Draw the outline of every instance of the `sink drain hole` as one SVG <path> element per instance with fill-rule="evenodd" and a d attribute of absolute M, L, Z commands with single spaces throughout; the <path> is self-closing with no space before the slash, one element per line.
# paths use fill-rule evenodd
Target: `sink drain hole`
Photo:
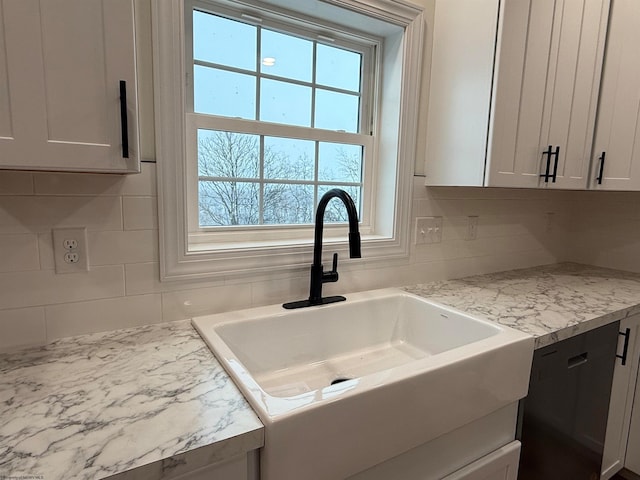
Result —
<path fill-rule="evenodd" d="M 350 378 L 344 377 L 339 377 L 331 381 L 330 385 L 334 385 L 342 382 L 350 380 Z"/>

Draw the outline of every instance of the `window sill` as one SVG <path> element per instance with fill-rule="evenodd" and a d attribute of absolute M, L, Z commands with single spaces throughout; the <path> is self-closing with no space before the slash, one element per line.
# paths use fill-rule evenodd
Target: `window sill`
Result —
<path fill-rule="evenodd" d="M 163 281 L 195 280 L 217 278 L 231 279 L 241 277 L 256 276 L 267 273 L 298 273 L 307 269 L 312 262 L 313 248 L 313 241 L 309 239 L 295 241 L 249 242 L 226 244 L 195 244 L 177 262 L 161 264 L 161 276 Z M 341 265 L 345 266 L 362 262 L 397 260 L 409 258 L 407 248 L 396 239 L 373 235 L 365 235 L 362 239 L 362 258 L 349 260 L 348 243 L 347 238 L 334 237 L 323 241 L 323 261 L 330 264 L 333 253 L 338 253 Z"/>
<path fill-rule="evenodd" d="M 235 251 L 270 250 L 272 251 L 285 248 L 288 249 L 303 249 L 311 255 L 314 244 L 313 238 L 306 238 L 304 239 L 295 239 L 264 241 L 259 241 L 200 243 L 189 244 L 189 253 L 200 254 L 214 252 L 221 252 L 229 254 Z M 331 237 L 323 239 L 323 250 L 331 248 L 346 251 L 346 246 L 348 243 L 348 236 L 343 236 Z M 380 235 L 361 235 L 362 245 L 363 249 L 378 242 L 382 242 L 391 240 L 390 238 Z"/>

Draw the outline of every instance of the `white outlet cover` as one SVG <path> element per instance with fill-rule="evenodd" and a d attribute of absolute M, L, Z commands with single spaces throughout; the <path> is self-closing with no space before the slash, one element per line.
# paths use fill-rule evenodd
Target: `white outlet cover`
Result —
<path fill-rule="evenodd" d="M 79 227 L 77 228 L 61 228 L 53 229 L 53 247 L 55 263 L 55 270 L 57 274 L 66 273 L 88 272 L 89 268 L 86 227 Z M 77 261 L 67 261 L 70 253 L 74 260 L 77 254 Z"/>

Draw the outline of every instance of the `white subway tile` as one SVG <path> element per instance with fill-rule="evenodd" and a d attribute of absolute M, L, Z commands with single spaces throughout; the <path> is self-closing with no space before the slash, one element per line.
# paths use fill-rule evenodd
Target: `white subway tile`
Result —
<path fill-rule="evenodd" d="M 44 308 L 40 307 L 34 308 L 27 308 L 4 310 L 0 310 L 0 351 L 4 352 L 25 346 L 38 345 L 43 345 L 46 341 L 46 332 Z"/>
<path fill-rule="evenodd" d="M 252 295 L 252 306 L 257 306 L 275 304 L 305 299 L 309 297 L 309 274 L 302 276 L 292 276 L 288 278 L 283 278 L 275 280 L 265 281 L 253 282 L 251 287 Z"/>
<path fill-rule="evenodd" d="M 225 280 L 221 278 L 217 280 L 203 282 L 201 281 L 196 282 L 192 281 L 188 282 L 182 281 L 160 281 L 160 271 L 158 262 L 143 263 L 129 264 L 125 265 L 126 291 L 126 295 L 136 295 L 148 293 L 155 293 L 194 289 L 195 288 L 206 288 L 210 287 L 221 286 L 225 284 Z"/>
<path fill-rule="evenodd" d="M 409 275 L 410 269 L 409 265 L 388 268 L 377 268 L 341 272 L 339 282 L 323 285 L 323 295 L 342 295 L 347 296 L 349 292 L 369 290 L 392 287 L 397 287 L 413 283 Z"/>
<path fill-rule="evenodd" d="M 122 189 L 121 194 L 127 196 L 156 196 L 157 194 L 156 164 L 144 162 L 145 163 L 141 163 L 141 172 L 137 174 L 128 175 Z"/>
<path fill-rule="evenodd" d="M 155 164 L 144 163 L 140 174 L 116 175 L 69 173 L 38 173 L 34 174 L 35 193 L 39 195 L 111 195 L 144 195 L 152 196 L 156 195 Z"/>
<path fill-rule="evenodd" d="M 31 306 L 38 306 L 94 299 L 124 296 L 124 269 L 122 265 L 117 266 L 91 267 L 89 272 L 57 274 L 52 270 L 43 270 L 24 272 L 0 273 L 0 308 L 17 308 Z"/>
<path fill-rule="evenodd" d="M 38 244 L 40 264 L 40 270 L 51 270 L 55 269 L 55 262 L 53 250 L 53 242 L 52 231 L 47 232 L 38 234 Z"/>
<path fill-rule="evenodd" d="M 136 263 L 158 261 L 158 234 L 157 230 L 132 230 L 130 231 L 97 231 L 88 233 L 88 241 L 89 261 L 90 265 L 106 265 Z"/>
<path fill-rule="evenodd" d="M 23 271 L 36 270 L 40 269 L 38 247 L 38 239 L 37 235 L 27 234 L 12 234 L 8 235 L 0 235 L 0 272 Z"/>
<path fill-rule="evenodd" d="M 90 230 L 122 230 L 122 210 L 120 197 L 108 197 L 30 196 L 7 196 L 0 199 L 0 233 L 44 233 L 56 227 L 74 227 L 83 226 Z"/>
<path fill-rule="evenodd" d="M 123 204 L 124 226 L 124 230 L 158 229 L 157 206 L 157 199 L 154 197 L 123 197 Z"/>
<path fill-rule="evenodd" d="M 26 172 L 4 171 L 0 171 L 0 195 L 21 195 L 32 194 L 34 190 L 33 187 L 33 174 Z"/>
<path fill-rule="evenodd" d="M 221 286 L 169 292 L 162 293 L 163 317 L 164 321 L 170 321 L 190 318 L 197 316 L 234 310 L 247 308 L 251 307 L 251 284 L 242 285 Z"/>
<path fill-rule="evenodd" d="M 48 306 L 45 309 L 46 315 L 47 337 L 48 341 L 64 337 L 132 327 L 162 322 L 161 296 L 157 294 L 132 296 Z"/>

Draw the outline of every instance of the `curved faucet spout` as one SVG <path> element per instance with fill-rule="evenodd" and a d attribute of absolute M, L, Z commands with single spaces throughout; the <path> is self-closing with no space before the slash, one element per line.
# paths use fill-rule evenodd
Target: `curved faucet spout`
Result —
<path fill-rule="evenodd" d="M 328 282 L 336 282 L 338 278 L 337 266 L 338 258 L 337 252 L 333 257 L 333 266 L 331 271 L 324 272 L 322 261 L 322 248 L 324 217 L 327 205 L 332 198 L 339 198 L 345 206 L 348 214 L 349 232 L 349 250 L 351 258 L 361 258 L 361 242 L 358 223 L 357 209 L 352 199 L 346 191 L 336 188 L 328 191 L 323 195 L 319 202 L 316 213 L 314 239 L 314 252 L 310 275 L 310 295 L 308 300 L 286 303 L 282 307 L 289 309 L 332 303 L 345 300 L 343 296 L 322 297 L 322 284 Z"/>
<path fill-rule="evenodd" d="M 326 192 L 319 201 L 316 213 L 315 226 L 314 249 L 313 265 L 321 265 L 324 216 L 327 205 L 331 199 L 338 198 L 342 201 L 346 208 L 348 217 L 349 227 L 349 244 L 350 258 L 361 258 L 361 244 L 358 221 L 357 210 L 354 202 L 350 195 L 342 189 L 335 188 Z"/>

